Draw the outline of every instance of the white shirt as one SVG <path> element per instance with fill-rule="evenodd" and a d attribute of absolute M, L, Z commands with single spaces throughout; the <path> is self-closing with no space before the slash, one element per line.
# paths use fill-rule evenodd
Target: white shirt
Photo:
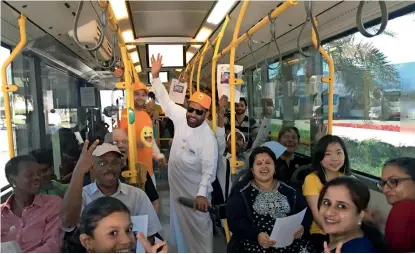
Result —
<path fill-rule="evenodd" d="M 201 196 L 208 197 L 208 194 L 213 191 L 212 182 L 215 181 L 218 156 L 218 148 L 216 139 L 213 132 L 205 120 L 199 127 L 194 128 L 188 127 L 186 116 L 186 109 L 176 104 L 170 98 L 165 88 L 158 77 L 152 80 L 152 85 L 153 91 L 158 99 L 163 110 L 168 117 L 174 122 L 175 132 L 169 159 L 169 167 L 173 167 L 177 170 L 181 171 L 190 183 L 198 185 L 197 192 L 193 196 Z"/>
<path fill-rule="evenodd" d="M 131 216 L 148 215 L 148 230 L 147 235 L 151 236 L 161 231 L 162 229 L 161 225 L 152 204 L 149 199 L 145 192 L 138 188 L 119 182 L 118 189 L 111 197 L 116 198 L 121 201 L 127 206 L 130 211 Z M 95 182 L 83 187 L 82 198 L 82 211 L 84 207 L 94 200 L 104 196 L 104 194 L 100 191 Z"/>

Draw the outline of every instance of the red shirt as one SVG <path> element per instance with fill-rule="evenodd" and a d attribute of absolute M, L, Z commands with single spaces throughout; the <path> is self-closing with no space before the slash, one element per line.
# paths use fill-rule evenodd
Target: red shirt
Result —
<path fill-rule="evenodd" d="M 59 216 L 62 199 L 58 196 L 46 195 L 36 195 L 32 204 L 24 209 L 21 217 L 16 216 L 11 210 L 11 206 L 14 195 L 12 194 L 5 203 L 1 204 L 1 242 L 16 241 L 19 245 L 22 252 L 32 252 L 53 253 L 60 252 L 60 249 L 63 242 L 63 233 Z"/>
<path fill-rule="evenodd" d="M 405 200 L 394 204 L 388 216 L 386 224 L 385 233 L 385 237 L 388 244 L 392 251 L 393 252 L 415 252 L 415 201 Z"/>

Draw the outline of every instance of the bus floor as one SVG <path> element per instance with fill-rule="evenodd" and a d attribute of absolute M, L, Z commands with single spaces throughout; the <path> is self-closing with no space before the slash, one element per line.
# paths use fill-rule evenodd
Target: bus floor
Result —
<path fill-rule="evenodd" d="M 164 239 L 169 240 L 171 232 L 170 231 L 170 215 L 169 192 L 169 188 L 167 180 L 163 179 L 157 179 L 157 189 L 160 199 L 160 209 L 159 216 L 160 222 L 163 228 L 161 234 Z M 215 234 L 213 241 L 213 253 L 226 253 L 226 246 L 223 237 L 219 234 Z M 177 247 L 169 245 L 168 253 L 177 253 Z"/>

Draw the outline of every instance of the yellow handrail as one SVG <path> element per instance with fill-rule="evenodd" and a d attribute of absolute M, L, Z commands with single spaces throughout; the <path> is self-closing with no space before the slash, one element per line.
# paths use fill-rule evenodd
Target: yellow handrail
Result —
<path fill-rule="evenodd" d="M 231 116 L 230 114 L 231 136 L 231 156 L 232 154 L 230 166 L 232 174 L 236 176 L 236 168 L 244 165 L 244 162 L 240 161 L 236 161 L 236 136 L 235 129 L 236 125 L 235 120 L 235 85 L 241 85 L 243 82 L 239 79 L 235 79 L 234 74 L 235 57 L 236 53 L 236 47 L 238 47 L 240 43 L 237 43 L 238 37 L 239 32 L 242 21 L 245 15 L 246 10 L 249 4 L 249 0 L 243 2 L 243 4 L 238 16 L 234 30 L 233 37 L 232 41 L 230 45 L 230 65 L 229 69 L 230 75 L 229 83 L 230 89 L 230 110 Z"/>
<path fill-rule="evenodd" d="M 117 29 L 118 40 L 118 44 L 120 48 L 123 64 L 124 62 L 124 82 L 120 82 L 116 84 L 117 88 L 126 90 L 127 119 L 128 125 L 129 156 L 129 162 L 136 162 L 136 137 L 135 126 L 133 122 L 132 125 L 129 121 L 129 108 L 134 109 L 134 103 L 133 86 L 131 78 L 132 74 L 137 82 L 138 79 L 138 75 L 127 52 L 126 46 L 121 31 L 118 27 L 119 27 L 112 8 L 111 4 L 108 4 L 107 12 L 108 16 L 108 21 L 111 29 L 114 31 Z M 137 183 L 136 175 L 137 177 L 136 167 L 135 163 L 129 163 L 129 171 L 123 171 L 123 177 L 127 178 L 130 183 L 133 184 Z M 102 4 L 99 2 L 100 6 Z"/>
<path fill-rule="evenodd" d="M 22 51 L 26 44 L 27 39 L 26 38 L 26 18 L 22 13 L 18 20 L 20 35 L 20 41 L 3 64 L 1 69 L 2 77 L 2 89 L 4 97 L 5 120 L 7 132 L 8 140 L 9 154 L 10 158 L 15 157 L 14 143 L 13 134 L 13 130 L 11 118 L 11 110 L 10 105 L 9 92 L 14 92 L 18 90 L 18 86 L 14 85 L 9 85 L 7 81 L 7 74 L 6 72 L 7 68 L 20 52 Z"/>
<path fill-rule="evenodd" d="M 211 71 L 211 80 L 212 100 L 212 127 L 215 134 L 216 132 L 217 122 L 216 101 L 216 74 L 217 60 L 213 60 L 212 62 Z M 220 32 L 217 38 L 214 53 L 212 58 L 214 58 L 218 53 L 221 42 L 225 31 L 230 19 L 229 15 L 227 15 L 223 24 Z"/>
<path fill-rule="evenodd" d="M 192 65 L 191 72 L 189 79 L 189 85 L 190 87 L 189 90 L 191 96 L 193 93 L 193 78 L 195 66 L 198 59 L 199 58 L 195 58 L 195 59 Z"/>
<path fill-rule="evenodd" d="M 334 87 L 334 62 L 327 52 L 326 52 L 322 46 L 320 46 L 319 51 L 328 64 L 329 68 L 329 76 L 323 77 L 321 78 L 321 82 L 328 83 L 328 88 L 329 92 L 328 97 L 328 134 L 332 134 L 333 111 L 333 107 Z M 315 47 L 316 45 L 317 47 L 317 41 L 315 32 L 313 28 L 312 29 L 312 41 Z"/>
<path fill-rule="evenodd" d="M 137 119 L 132 123 L 130 121 L 130 109 L 134 109 L 134 105 L 133 86 L 131 78 L 131 71 L 130 62 L 127 55 L 126 44 L 119 44 L 120 50 L 122 55 L 122 59 L 124 64 L 124 82 L 120 82 L 116 84 L 117 88 L 126 90 L 126 103 L 127 105 L 126 114 L 128 126 L 129 155 L 129 171 L 125 171 L 121 174 L 128 179 L 131 184 L 137 183 L 136 175 L 137 175 L 135 163 L 136 159 L 136 141 L 135 122 Z"/>
<path fill-rule="evenodd" d="M 204 58 L 205 55 L 209 47 L 209 43 L 206 43 L 201 54 L 198 67 L 197 78 L 197 91 L 200 91 L 200 80 L 201 70 Z"/>

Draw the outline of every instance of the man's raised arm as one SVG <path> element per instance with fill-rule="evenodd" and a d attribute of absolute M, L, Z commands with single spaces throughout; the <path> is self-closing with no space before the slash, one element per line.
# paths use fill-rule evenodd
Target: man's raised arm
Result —
<path fill-rule="evenodd" d="M 159 78 L 159 73 L 162 67 L 162 56 L 158 55 L 156 60 L 153 55 L 151 58 L 152 68 L 152 78 L 153 76 L 152 85 L 153 91 L 158 99 L 161 107 L 167 116 L 174 122 L 182 120 L 185 116 L 186 110 L 182 107 L 176 104 L 170 98 L 168 93 L 166 89 Z"/>

